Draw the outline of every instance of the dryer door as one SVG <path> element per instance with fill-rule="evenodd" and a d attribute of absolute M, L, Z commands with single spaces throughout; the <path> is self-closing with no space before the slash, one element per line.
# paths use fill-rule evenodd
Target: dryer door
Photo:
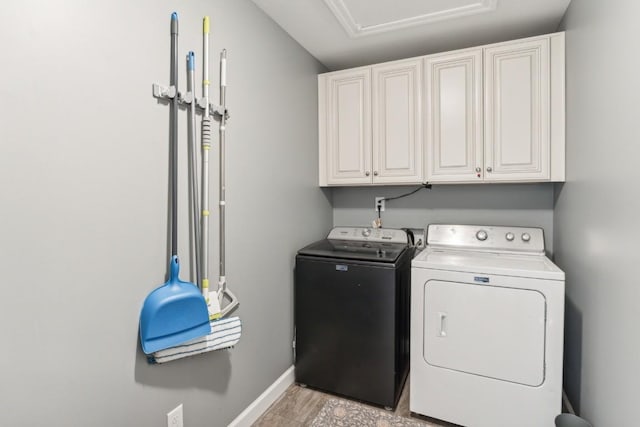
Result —
<path fill-rule="evenodd" d="M 479 284 L 473 284 L 430 280 L 424 284 L 424 358 L 430 365 L 535 387 L 541 385 L 544 380 L 545 316 L 546 304 L 544 296 L 539 291 Z"/>

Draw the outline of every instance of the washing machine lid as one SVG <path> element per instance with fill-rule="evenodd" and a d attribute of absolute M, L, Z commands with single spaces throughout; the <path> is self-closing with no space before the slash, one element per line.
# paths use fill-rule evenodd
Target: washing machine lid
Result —
<path fill-rule="evenodd" d="M 407 248 L 407 244 L 363 241 L 355 241 L 328 239 L 324 239 L 311 244 L 299 250 L 297 254 L 302 255 L 350 260 L 373 261 L 377 262 L 394 263 Z"/>
<path fill-rule="evenodd" d="M 565 273 L 544 255 L 525 255 L 495 252 L 484 252 L 465 250 L 454 250 L 428 247 L 412 260 L 412 268 L 420 268 L 464 272 L 490 274 L 518 277 L 555 280 L 565 280 Z"/>

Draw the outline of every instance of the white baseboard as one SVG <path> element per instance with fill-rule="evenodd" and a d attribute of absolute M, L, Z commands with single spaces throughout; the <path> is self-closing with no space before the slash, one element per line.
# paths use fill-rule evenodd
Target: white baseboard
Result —
<path fill-rule="evenodd" d="M 294 383 L 294 366 L 291 366 L 253 402 L 229 424 L 229 427 L 250 427 L 284 392 L 290 385 Z"/>

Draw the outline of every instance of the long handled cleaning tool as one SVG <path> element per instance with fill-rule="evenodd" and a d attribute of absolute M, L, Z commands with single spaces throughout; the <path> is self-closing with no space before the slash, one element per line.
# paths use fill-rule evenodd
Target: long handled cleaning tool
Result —
<path fill-rule="evenodd" d="M 148 354 L 175 346 L 189 340 L 209 334 L 211 330 L 206 302 L 194 284 L 179 280 L 179 263 L 177 253 L 177 117 L 178 109 L 177 82 L 178 66 L 177 55 L 178 21 L 177 12 L 171 15 L 171 66 L 170 83 L 175 89 L 175 94 L 170 104 L 171 184 L 171 241 L 172 255 L 170 263 L 170 278 L 165 284 L 157 288 L 148 295 L 143 305 L 140 318 L 140 333 L 141 343 L 144 353 Z"/>
<path fill-rule="evenodd" d="M 239 317 L 219 318 L 227 314 L 238 305 L 235 296 L 224 288 L 224 245 L 221 244 L 222 251 L 221 264 L 222 274 L 218 291 L 208 291 L 208 256 L 201 254 L 202 266 L 202 290 L 205 297 L 210 295 L 208 301 L 212 332 L 206 336 L 194 339 L 177 346 L 156 352 L 148 357 L 149 363 L 162 363 L 207 352 L 229 348 L 237 344 L 240 340 L 242 327 Z M 209 175 L 208 154 L 211 144 L 211 124 L 212 118 L 209 111 L 208 74 L 208 46 L 209 20 L 206 16 L 203 23 L 203 45 L 204 49 L 203 62 L 203 92 L 205 111 L 202 126 L 202 195 L 201 252 L 207 254 L 208 242 L 208 220 L 209 216 L 208 185 Z M 226 87 L 225 55 L 222 56 L 221 81 L 222 85 Z M 220 311 L 220 303 L 225 297 L 231 300 L 223 312 Z M 224 191 L 222 191 L 221 210 L 224 211 Z M 224 171 L 221 171 L 222 183 L 224 189 Z M 221 232 L 224 237 L 224 222 L 222 221 Z M 224 153 L 221 153 L 222 157 L 221 164 L 224 168 Z M 223 133 L 226 116 L 221 126 Z M 224 144 L 224 134 L 220 140 Z M 224 105 L 224 93 L 221 97 Z M 220 218 L 224 219 L 224 212 Z"/>
<path fill-rule="evenodd" d="M 212 292 L 213 298 L 210 297 L 209 285 L 209 259 L 208 255 L 209 243 L 209 156 L 212 136 L 211 131 L 212 118 L 210 114 L 209 107 L 209 42 L 210 24 L 209 17 L 205 16 L 203 20 L 203 77 L 202 86 L 204 103 L 205 107 L 202 122 L 202 133 L 201 137 L 202 149 L 201 188 L 202 188 L 201 199 L 202 210 L 201 217 L 201 257 L 202 261 L 201 266 L 201 287 L 203 295 L 207 300 L 209 311 L 210 320 L 216 319 L 220 317 L 220 308 L 217 293 Z"/>
<path fill-rule="evenodd" d="M 188 141 L 189 163 L 189 183 L 191 206 L 193 234 L 193 240 L 192 245 L 195 264 L 195 283 L 201 284 L 201 272 L 200 249 L 200 215 L 198 187 L 197 166 L 196 133 L 196 104 L 194 82 L 195 84 L 195 56 L 194 52 L 190 51 L 187 56 L 187 92 L 191 93 L 192 95 L 188 110 Z"/>
<path fill-rule="evenodd" d="M 221 308 L 225 298 L 230 301 L 221 311 L 221 317 L 225 317 L 234 309 L 239 305 L 237 298 L 227 287 L 225 272 L 226 257 L 225 248 L 225 209 L 226 205 L 225 194 L 226 189 L 225 174 L 225 155 L 226 115 L 226 49 L 222 51 L 220 59 L 220 103 L 222 111 L 220 120 L 219 133 L 220 144 L 219 167 L 219 206 L 220 250 L 220 273 L 218 289 L 218 297 Z"/>
<path fill-rule="evenodd" d="M 203 23 L 204 68 L 203 75 L 203 91 L 205 111 L 202 129 L 202 214 L 201 232 L 202 289 L 204 297 L 211 296 L 208 300 L 211 329 L 211 333 L 205 336 L 190 340 L 179 345 L 158 351 L 148 356 L 149 363 L 163 363 L 178 359 L 208 352 L 232 347 L 239 342 L 242 329 L 240 317 L 219 318 L 226 315 L 238 305 L 237 299 L 226 287 L 225 271 L 224 222 L 225 190 L 224 173 L 224 150 L 226 118 L 225 98 L 226 80 L 226 51 L 221 55 L 221 97 L 223 117 L 221 117 L 220 135 L 221 147 L 221 198 L 220 202 L 221 216 L 221 275 L 217 291 L 208 292 L 208 257 L 207 253 L 208 243 L 208 172 L 208 154 L 211 144 L 211 124 L 212 118 L 209 111 L 208 51 L 209 20 L 206 16 Z M 220 304 L 226 299 L 230 300 L 224 310 L 220 311 Z M 197 211 L 195 204 L 193 208 Z"/>

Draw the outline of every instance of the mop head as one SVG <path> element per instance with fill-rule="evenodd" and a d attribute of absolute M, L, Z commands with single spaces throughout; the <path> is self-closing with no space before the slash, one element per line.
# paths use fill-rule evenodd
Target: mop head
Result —
<path fill-rule="evenodd" d="M 159 364 L 211 351 L 224 349 L 232 347 L 238 343 L 240 339 L 242 327 L 241 322 L 239 317 L 233 317 L 219 320 L 214 320 L 210 322 L 211 328 L 211 333 L 203 337 L 188 341 L 181 345 L 156 352 L 148 356 L 148 362 L 152 364 Z"/>

